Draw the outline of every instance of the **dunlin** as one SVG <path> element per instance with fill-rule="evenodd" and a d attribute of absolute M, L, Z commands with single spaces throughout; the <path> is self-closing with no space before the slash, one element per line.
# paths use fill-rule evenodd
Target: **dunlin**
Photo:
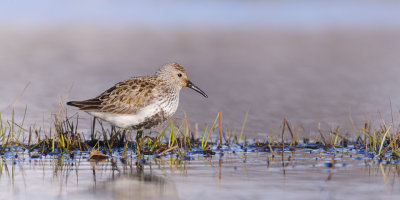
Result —
<path fill-rule="evenodd" d="M 187 87 L 192 89 L 198 92 L 207 98 L 206 94 L 189 80 L 187 75 L 185 69 L 176 63 L 170 63 L 161 67 L 155 74 L 150 76 L 134 77 L 118 83 L 98 96 L 94 98 L 83 101 L 71 101 L 66 104 L 77 107 L 95 117 L 107 121 L 116 126 L 125 129 L 131 128 L 139 130 L 149 129 L 162 123 L 172 116 L 176 112 L 179 102 L 179 95 L 182 88 Z"/>

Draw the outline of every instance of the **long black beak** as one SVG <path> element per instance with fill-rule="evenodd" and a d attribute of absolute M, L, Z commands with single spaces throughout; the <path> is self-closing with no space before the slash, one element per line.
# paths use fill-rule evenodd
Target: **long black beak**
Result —
<path fill-rule="evenodd" d="M 208 98 L 208 97 L 199 87 L 195 86 L 192 82 L 188 80 L 186 87 L 190 88 L 201 94 L 206 98 Z"/>

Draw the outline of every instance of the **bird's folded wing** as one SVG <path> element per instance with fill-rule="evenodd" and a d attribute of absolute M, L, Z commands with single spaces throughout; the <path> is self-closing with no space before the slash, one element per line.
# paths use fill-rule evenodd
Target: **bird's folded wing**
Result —
<path fill-rule="evenodd" d="M 98 96 L 94 98 L 83 101 L 75 101 L 69 102 L 66 104 L 78 107 L 80 110 L 89 111 L 94 111 L 111 113 L 118 114 L 135 114 L 139 110 L 151 104 L 157 94 L 156 88 L 154 83 L 152 83 L 152 79 L 145 79 L 141 78 L 134 78 L 118 83 Z"/>

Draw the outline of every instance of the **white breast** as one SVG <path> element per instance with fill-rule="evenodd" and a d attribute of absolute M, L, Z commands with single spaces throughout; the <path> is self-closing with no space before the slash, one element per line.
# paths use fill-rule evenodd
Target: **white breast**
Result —
<path fill-rule="evenodd" d="M 178 107 L 179 103 L 179 94 L 175 96 L 168 99 L 166 99 L 160 102 L 160 108 L 165 112 L 168 117 L 172 116 L 176 111 Z"/>

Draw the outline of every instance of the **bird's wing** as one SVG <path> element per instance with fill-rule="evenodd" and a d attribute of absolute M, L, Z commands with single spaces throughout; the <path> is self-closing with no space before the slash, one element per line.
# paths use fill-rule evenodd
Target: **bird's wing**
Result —
<path fill-rule="evenodd" d="M 115 85 L 98 96 L 94 98 L 83 101 L 75 101 L 69 102 L 66 104 L 77 107 L 81 110 L 88 111 L 95 111 L 112 113 L 119 114 L 135 114 L 139 110 L 145 107 L 150 104 L 156 98 L 158 94 L 156 86 L 154 77 L 137 77 L 121 82 L 120 82 Z"/>

